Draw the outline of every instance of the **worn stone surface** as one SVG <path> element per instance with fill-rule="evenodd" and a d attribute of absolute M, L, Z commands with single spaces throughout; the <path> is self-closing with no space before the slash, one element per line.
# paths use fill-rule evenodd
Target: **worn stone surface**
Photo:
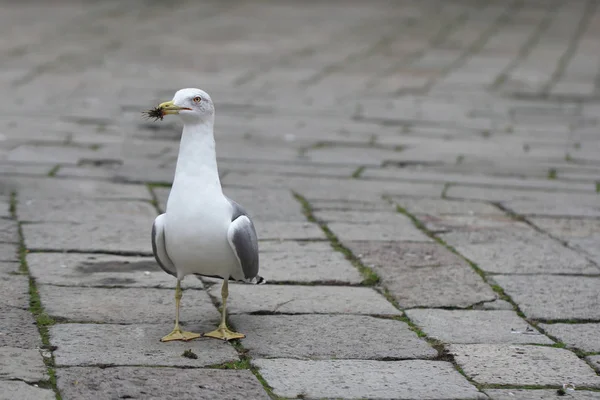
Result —
<path fill-rule="evenodd" d="M 0 346 L 27 349 L 33 349 L 42 345 L 41 339 L 33 316 L 29 310 L 8 305 L 0 304 Z"/>
<path fill-rule="evenodd" d="M 29 400 L 55 400 L 56 397 L 54 392 L 50 389 L 44 389 L 30 385 L 24 382 L 18 381 L 4 381 L 0 380 L 0 400 L 12 400 L 16 399 Z"/>
<path fill-rule="evenodd" d="M 38 221 L 42 223 L 22 225 L 27 249 L 42 250 L 74 250 L 83 252 L 90 251 L 97 252 L 103 250 L 123 252 L 145 253 L 152 254 L 149 240 L 152 223 L 156 215 L 156 210 L 147 202 L 96 201 L 79 199 L 67 200 L 57 199 L 39 204 L 41 212 L 37 210 L 38 206 L 31 205 L 30 211 L 25 212 L 24 219 L 30 221 Z M 92 214 L 89 210 L 96 210 Z"/>
<path fill-rule="evenodd" d="M 333 249 L 328 243 L 321 242 L 290 242 L 267 242 L 263 242 L 259 244 L 260 256 L 260 273 L 270 282 L 320 282 L 354 284 L 358 284 L 364 280 L 361 274 L 343 254 Z M 300 246 L 294 243 L 303 243 Z"/>
<path fill-rule="evenodd" d="M 519 306 L 528 318 L 547 320 L 582 319 L 589 320 L 600 320 L 600 293 L 597 289 L 600 284 L 600 278 L 594 277 L 544 275 L 524 276 L 498 275 L 493 278 Z"/>
<path fill-rule="evenodd" d="M 456 344 L 450 346 L 450 351 L 467 376 L 480 384 L 529 385 L 557 385 L 557 383 L 572 383 L 577 386 L 592 387 L 596 388 L 600 387 L 600 377 L 582 360 L 573 353 L 565 349 L 527 345 Z"/>
<path fill-rule="evenodd" d="M 16 221 L 9 219 L 0 218 L 0 243 L 12 243 L 16 244 L 19 243 L 18 228 Z"/>
<path fill-rule="evenodd" d="M 486 397 L 482 394 L 454 369 L 450 363 L 435 361 L 414 360 L 400 361 L 340 360 L 306 361 L 287 359 L 256 359 L 251 362 L 259 368 L 261 374 L 273 389 L 274 393 L 282 397 L 293 398 L 303 395 L 309 398 L 332 398 L 355 399 L 365 398 L 422 399 L 482 399 Z M 434 381 L 435 385 L 425 384 Z M 330 382 L 337 382 L 333 386 Z"/>
<path fill-rule="evenodd" d="M 0 347 L 0 379 L 7 380 L 20 380 L 28 382 L 38 382 L 49 378 L 47 372 L 46 368 L 39 350 L 31 349 L 26 349 L 11 347 Z"/>
<path fill-rule="evenodd" d="M 551 390 L 547 389 L 543 390 L 507 389 L 485 389 L 484 392 L 493 400 L 512 400 L 516 399 L 529 400 L 543 400 L 556 398 L 559 399 L 556 389 Z M 576 400 L 595 400 L 600 399 L 600 392 L 595 392 L 575 389 L 577 390 L 568 392 L 568 398 Z"/>
<path fill-rule="evenodd" d="M 0 243 L 0 262 L 18 262 L 18 245 L 10 243 Z"/>
<path fill-rule="evenodd" d="M 129 367 L 107 368 L 75 367 L 73 368 L 62 368 L 57 371 L 59 389 L 65 399 L 102 399 L 125 398 L 164 399 L 169 398 L 211 400 L 242 400 L 246 399 L 269 400 L 268 396 L 258 381 L 249 370 L 194 369 Z"/>
<path fill-rule="evenodd" d="M 336 359 L 397 359 L 430 358 L 437 356 L 437 352 L 408 328 L 404 322 L 367 316 L 341 315 L 235 315 L 230 318 L 235 327 L 242 330 L 247 336 L 243 343 L 253 357 L 279 358 Z M 341 338 L 340 332 L 345 332 Z"/>
<path fill-rule="evenodd" d="M 186 342 L 177 341 L 165 344 L 159 339 L 173 330 L 172 322 L 151 325 L 76 324 L 61 324 L 55 325 L 50 329 L 51 341 L 57 348 L 55 352 L 55 362 L 57 366 L 91 366 L 95 365 L 128 366 L 142 365 L 155 366 L 177 366 L 200 367 L 219 364 L 238 360 L 237 352 L 229 344 L 209 338 L 201 338 Z M 194 321 L 185 324 L 183 329 L 198 333 L 208 332 L 215 328 L 211 321 L 198 322 Z M 192 359 L 181 356 L 183 352 L 190 349 L 197 355 L 197 359 Z"/>
<path fill-rule="evenodd" d="M 29 280 L 27 276 L 20 274 L 7 274 L 0 274 L 0 293 L 3 293 L 0 297 L 0 306 L 5 306 L 12 307 L 24 310 L 29 310 Z"/>
<path fill-rule="evenodd" d="M 586 352 L 600 352 L 600 335 L 597 333 L 600 332 L 600 323 L 572 324 L 564 324 L 559 323 L 555 324 L 540 324 L 540 327 L 544 329 L 547 333 L 557 338 L 571 348 L 576 348 Z"/>
<path fill-rule="evenodd" d="M 324 314 L 359 314 L 382 315 L 401 315 L 401 312 L 394 307 L 380 294 L 373 289 L 364 287 L 314 286 L 268 285 L 255 286 L 242 284 L 229 284 L 228 310 L 229 314 L 254 313 L 259 312 L 301 314 L 307 313 Z M 213 285 L 208 292 L 214 297 L 220 299 L 220 285 Z"/>
<path fill-rule="evenodd" d="M 479 302 L 495 300 L 496 296 L 489 286 L 462 259 L 439 244 L 363 242 L 349 242 L 348 246 L 354 254 L 358 256 L 364 264 L 373 268 L 382 279 L 382 283 L 386 286 L 394 298 L 403 308 L 422 307 L 468 307 Z"/>
<path fill-rule="evenodd" d="M 344 243 L 348 241 L 397 241 L 430 242 L 434 241 L 415 227 L 409 219 L 403 216 L 398 217 L 398 215 L 390 214 L 390 222 L 382 224 L 378 222 L 365 224 L 358 221 L 356 223 L 342 222 L 333 222 L 327 224 L 330 230 Z M 397 218 L 399 222 L 394 222 Z"/>
<path fill-rule="evenodd" d="M 27 260 L 29 271 L 38 283 L 57 285 L 96 287 L 138 287 L 175 288 L 176 278 L 162 270 L 153 258 L 135 257 L 125 257 L 97 254 L 41 253 L 28 253 Z M 202 288 L 202 282 L 194 276 L 190 276 L 182 282 L 182 288 Z"/>
<path fill-rule="evenodd" d="M 551 273 L 574 274 L 598 274 L 600 269 L 589 261 L 586 258 L 556 241 L 530 229 L 495 229 L 490 230 L 471 232 L 455 232 L 439 235 L 443 240 L 455 248 L 466 257 L 477 264 L 480 268 L 487 272 L 502 273 Z"/>
<path fill-rule="evenodd" d="M 98 322 L 131 324 L 169 322 L 173 322 L 175 317 L 175 306 L 174 291 L 160 289 L 138 288 L 121 288 L 117 289 L 97 288 L 61 287 L 46 285 L 40 285 L 39 291 L 46 312 L 52 316 L 78 322 Z M 205 291 L 201 290 L 185 290 L 181 302 L 181 310 L 180 321 L 188 323 L 199 320 L 204 321 L 218 322 L 219 315 Z"/>
<path fill-rule="evenodd" d="M 521 343 L 552 344 L 551 340 L 533 328 L 513 311 L 455 310 L 425 309 L 414 309 L 406 312 L 411 321 L 417 325 L 430 337 L 446 343 L 472 343 L 495 344 L 512 343 L 517 344 Z"/>

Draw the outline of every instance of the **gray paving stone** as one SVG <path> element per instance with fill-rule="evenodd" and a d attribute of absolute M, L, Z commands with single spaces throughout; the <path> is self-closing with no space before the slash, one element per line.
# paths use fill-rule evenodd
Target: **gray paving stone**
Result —
<path fill-rule="evenodd" d="M 333 249 L 328 242 L 306 242 L 299 246 L 289 242 L 262 242 L 259 246 L 260 252 L 260 273 L 270 282 L 310 282 L 358 284 L 364 280 L 356 267 L 341 253 Z M 264 251 L 266 246 L 269 251 Z"/>
<path fill-rule="evenodd" d="M 0 273 L 5 274 L 14 275 L 18 274 L 22 274 L 23 273 L 19 270 L 21 266 L 19 262 L 1 261 L 0 262 Z"/>
<path fill-rule="evenodd" d="M 142 225 L 141 220 L 138 225 L 124 222 L 117 226 L 94 222 L 87 222 L 83 224 L 58 224 L 54 223 L 28 224 L 23 225 L 23 230 L 26 248 L 35 251 L 58 251 L 97 252 L 116 252 L 152 255 L 149 234 L 154 218 L 147 218 L 147 224 Z"/>
<path fill-rule="evenodd" d="M 529 400 L 543 400 L 555 398 L 560 398 L 557 394 L 557 390 L 543 389 L 534 390 L 520 389 L 484 389 L 484 392 L 488 395 L 491 400 L 512 400 L 516 399 Z M 600 399 L 600 392 L 587 391 L 581 390 L 576 390 L 572 392 L 568 392 L 568 398 L 575 400 L 596 400 Z"/>
<path fill-rule="evenodd" d="M 39 351 L 34 349 L 26 349 L 10 347 L 0 347 L 0 379 L 7 380 L 21 380 L 27 382 L 37 382 L 49 379 L 46 367 Z"/>
<path fill-rule="evenodd" d="M 42 345 L 41 339 L 33 316 L 29 310 L 19 308 L 9 305 L 0 304 L 0 346 L 29 349 L 33 349 Z"/>
<path fill-rule="evenodd" d="M 0 305 L 3 306 L 13 307 L 25 310 L 29 310 L 29 280 L 27 276 L 23 275 L 14 275 L 4 274 L 0 276 L 0 292 L 2 295 L 0 298 Z"/>
<path fill-rule="evenodd" d="M 458 201 L 438 199 L 415 199 L 396 197 L 392 199 L 411 214 L 442 215 L 464 215 L 469 216 L 496 215 L 500 216 L 505 214 L 499 209 L 489 204 L 480 202 L 464 201 Z"/>
<path fill-rule="evenodd" d="M 373 289 L 364 287 L 316 286 L 266 285 L 257 286 L 242 284 L 229 284 L 228 312 L 232 314 L 253 313 L 260 312 L 294 314 L 361 314 L 384 315 L 401 315 L 401 312 L 394 307 L 380 294 Z M 220 299 L 220 285 L 213 285 L 208 292 L 214 297 Z"/>
<path fill-rule="evenodd" d="M 318 225 L 310 222 L 295 222 L 273 221 L 268 222 L 262 221 L 256 221 L 255 226 L 259 240 L 326 240 L 327 237 Z"/>
<path fill-rule="evenodd" d="M 569 350 L 541 346 L 523 345 L 456 344 L 451 346 L 449 350 L 466 375 L 479 384 L 497 384 L 523 386 L 528 385 L 558 385 L 564 383 L 572 383 L 577 386 L 592 387 L 600 387 L 600 377 L 582 360 Z"/>
<path fill-rule="evenodd" d="M 202 338 L 187 342 L 180 342 L 162 343 L 159 339 L 170 332 L 173 327 L 171 322 L 151 325 L 76 324 L 58 324 L 50 327 L 51 343 L 58 348 L 54 352 L 56 366 L 133 366 L 137 365 L 156 366 L 178 366 L 199 367 L 224 363 L 238 360 L 238 355 L 231 345 L 207 338 Z M 208 332 L 215 328 L 211 321 L 198 322 L 185 324 L 185 329 L 199 333 Z M 199 358 L 193 359 L 183 357 L 182 353 L 190 348 Z"/>
<path fill-rule="evenodd" d="M 493 278 L 517 304 L 528 318 L 547 320 L 577 319 L 596 320 L 600 319 L 600 294 L 597 289 L 600 284 L 600 278 L 595 277 L 543 275 L 523 276 L 499 275 Z"/>
<path fill-rule="evenodd" d="M 151 225 L 157 213 L 153 206 L 148 202 L 136 201 L 118 201 L 72 198 L 70 199 L 53 199 L 37 200 L 27 204 L 20 205 L 18 209 L 18 216 L 20 221 L 29 222 L 54 222 L 62 224 L 69 223 L 73 224 L 102 223 L 118 228 L 126 224 L 136 223 L 140 225 L 144 222 Z"/>
<path fill-rule="evenodd" d="M 361 220 L 361 216 L 369 217 L 369 213 L 335 212 L 329 212 L 329 214 L 335 213 L 339 221 L 345 222 L 331 222 L 327 224 L 329 228 L 342 242 L 367 240 L 372 241 L 398 241 L 429 242 L 434 241 L 415 227 L 411 220 L 401 214 L 387 213 L 378 213 L 375 217 L 382 218 L 388 214 L 387 223 L 383 223 L 374 218 L 372 224 Z M 320 218 L 321 213 L 317 213 L 317 218 Z"/>
<path fill-rule="evenodd" d="M 532 343 L 539 344 L 553 344 L 554 342 L 533 328 L 513 311 L 456 310 L 426 309 L 415 309 L 406 311 L 408 317 L 425 332 L 428 336 L 446 343 L 466 343 L 501 344 L 505 343 L 522 344 Z"/>
<path fill-rule="evenodd" d="M 572 324 L 559 324 L 540 324 L 540 327 L 549 334 L 557 338 L 571 348 L 576 348 L 586 352 L 600 352 L 600 335 L 597 333 L 600 332 L 600 323 Z"/>
<path fill-rule="evenodd" d="M 0 400 L 12 400 L 16 399 L 25 400 L 55 400 L 56 397 L 54 392 L 49 389 L 44 389 L 30 385 L 24 382 L 18 381 L 0 381 Z"/>
<path fill-rule="evenodd" d="M 78 322 L 97 322 L 131 324 L 136 324 L 166 322 L 173 322 L 175 317 L 175 306 L 174 291 L 170 290 L 143 288 L 111 289 L 99 288 L 60 287 L 48 285 L 39 285 L 39 291 L 45 311 L 52 316 Z M 205 291 L 201 290 L 185 290 L 181 302 L 181 309 L 180 322 L 189 324 L 195 321 L 210 321 L 216 323 L 219 319 L 219 314 Z"/>
<path fill-rule="evenodd" d="M 126 200 L 151 200 L 150 193 L 144 185 L 139 184 L 135 185 L 131 184 L 118 184 L 99 180 L 67 179 L 58 179 L 19 177 L 17 178 L 8 180 L 7 184 L 17 191 L 19 206 L 49 199 L 58 198 L 62 199 L 69 198 L 85 198 L 97 200 L 99 199 Z"/>
<path fill-rule="evenodd" d="M 253 359 L 252 364 L 258 367 L 262 376 L 272 388 L 276 395 L 288 398 L 298 398 L 302 396 L 309 398 L 330 398 L 353 399 L 369 398 L 376 399 L 455 399 L 482 399 L 486 397 L 482 394 L 454 369 L 450 363 L 435 361 L 418 360 L 396 361 L 348 360 L 305 361 L 288 359 Z"/>
<path fill-rule="evenodd" d="M 373 268 L 382 279 L 383 283 L 402 308 L 425 307 L 458 307 L 465 308 L 481 302 L 495 300 L 496 296 L 489 286 L 459 257 L 437 243 L 415 243 L 351 242 L 346 244 L 353 253 L 358 256 L 365 265 Z"/>
<path fill-rule="evenodd" d="M 590 219 L 551 218 L 531 218 L 530 221 L 543 230 L 547 232 L 551 235 L 560 239 L 566 242 L 571 246 L 582 250 L 589 255 L 595 260 L 596 264 L 600 264 L 600 248 L 596 245 L 600 240 L 600 220 Z"/>
<path fill-rule="evenodd" d="M 45 253 L 27 253 L 27 261 L 30 273 L 35 278 L 37 283 L 67 286 L 102 287 L 138 287 L 175 288 L 176 279 L 162 270 L 153 258 L 135 257 L 126 257 L 97 254 Z M 202 282 L 193 275 L 184 280 L 182 284 L 184 288 L 203 288 Z"/>
<path fill-rule="evenodd" d="M 19 248 L 17 244 L 9 243 L 0 243 L 0 262 L 19 262 L 19 256 L 18 254 Z"/>
<path fill-rule="evenodd" d="M 0 218 L 0 243 L 12 243 L 16 244 L 19 243 L 19 239 L 18 228 L 17 222 L 10 219 Z"/>
<path fill-rule="evenodd" d="M 455 215 L 433 216 L 424 215 L 417 218 L 424 224 L 426 229 L 433 232 L 462 231 L 475 231 L 489 229 L 495 229 L 502 228 L 506 229 L 515 228 L 517 229 L 525 227 L 525 225 L 515 221 L 511 217 L 505 216 L 469 216 Z"/>
<path fill-rule="evenodd" d="M 562 245 L 558 242 L 531 229 L 491 229 L 481 231 L 461 232 L 457 231 L 440 235 L 440 238 L 453 247 L 461 254 L 475 263 L 486 272 L 503 273 L 551 273 L 574 274 L 598 274 L 600 269 L 578 253 Z"/>
<path fill-rule="evenodd" d="M 231 321 L 235 327 L 243 327 L 247 337 L 244 341 L 244 347 L 255 358 L 330 359 L 398 359 L 433 358 L 437 356 L 437 352 L 408 328 L 404 322 L 367 316 L 345 315 L 236 315 L 231 317 Z"/>
<path fill-rule="evenodd" d="M 106 368 L 75 367 L 71 368 L 62 368 L 57 371 L 58 378 L 57 383 L 63 399 L 102 400 L 121 398 L 167 399 L 174 398 L 189 400 L 193 399 L 204 400 L 243 400 L 247 399 L 268 400 L 268 396 L 258 381 L 249 370 L 195 369 L 127 367 Z"/>

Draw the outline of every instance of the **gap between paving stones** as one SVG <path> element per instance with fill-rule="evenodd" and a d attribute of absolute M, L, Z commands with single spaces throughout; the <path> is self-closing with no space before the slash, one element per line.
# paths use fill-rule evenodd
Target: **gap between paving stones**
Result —
<path fill-rule="evenodd" d="M 45 313 L 38 291 L 37 285 L 35 280 L 31 275 L 29 271 L 26 259 L 27 249 L 26 249 L 21 225 L 18 219 L 18 198 L 16 192 L 12 192 L 10 198 L 10 212 L 13 220 L 18 223 L 19 249 L 20 272 L 29 277 L 29 284 L 30 306 L 29 310 L 34 316 L 39 333 L 42 339 L 43 349 L 48 352 L 41 355 L 47 370 L 49 378 L 47 381 L 37 383 L 39 387 L 52 389 L 55 394 L 57 400 L 61 400 L 62 398 L 57 386 L 55 370 L 55 364 L 53 352 L 54 349 L 49 340 L 49 334 L 48 327 L 56 323 L 53 319 Z"/>
<path fill-rule="evenodd" d="M 516 213 L 499 202 L 493 202 L 489 203 L 495 206 L 507 214 L 508 216 L 516 221 L 524 223 L 536 231 L 560 243 L 565 247 L 577 252 L 580 253 L 579 249 L 573 247 L 569 245 L 568 241 L 559 238 L 545 231 L 536 225 L 528 219 L 528 217 L 523 216 Z M 589 257 L 585 257 L 588 262 L 593 265 L 600 268 L 600 266 L 593 259 Z M 563 218 L 575 219 L 571 217 L 565 217 Z M 569 274 L 556 274 L 559 275 L 571 275 Z M 554 275 L 552 274 L 544 274 L 547 275 Z M 585 217 L 581 218 L 590 219 Z M 598 276 L 596 275 L 589 275 L 592 276 Z M 562 218 L 557 216 L 556 218 Z M 577 273 L 572 275 L 578 275 Z"/>
<path fill-rule="evenodd" d="M 487 276 L 492 276 L 495 274 L 489 274 L 480 269 L 475 263 L 461 255 L 458 251 L 431 232 L 425 226 L 419 219 L 397 204 L 392 199 L 388 199 L 389 202 L 396 205 L 397 211 L 405 215 L 411 219 L 417 228 L 442 245 L 465 260 L 499 296 L 503 300 L 507 301 L 512 305 L 515 312 L 522 318 L 529 323 L 542 334 L 547 336 L 556 343 L 551 345 L 545 344 L 529 344 L 535 346 L 562 348 L 569 350 L 591 367 L 595 372 L 595 368 L 587 357 L 594 354 L 587 353 L 568 348 L 567 345 L 554 336 L 547 334 L 545 330 L 538 325 L 541 323 L 565 323 L 564 321 L 554 320 L 550 321 L 536 320 L 528 319 L 513 300 L 504 291 L 499 285 L 490 282 Z M 467 379 L 481 389 L 491 388 L 485 385 L 476 385 L 468 376 Z M 510 216 L 519 220 L 525 219 L 523 217 L 513 213 Z M 580 323 L 583 321 L 575 320 L 567 320 L 573 323 Z M 516 386 L 504 387 L 501 388 L 525 388 Z M 460 367 L 457 364 L 457 369 L 466 376 Z M 598 321 L 591 320 L 586 322 L 594 323 Z M 499 207 L 501 210 L 506 212 L 505 208 Z M 549 387 L 537 387 L 534 389 L 545 388 Z M 588 390 L 599 390 L 591 388 Z M 541 275 L 539 274 L 528 274 L 531 275 Z M 496 203 L 491 204 L 498 206 Z M 581 388 L 587 390 L 589 388 Z"/>
<path fill-rule="evenodd" d="M 294 197 L 302 204 L 303 211 L 309 221 L 319 225 L 329 239 L 331 244 L 334 249 L 343 253 L 359 270 L 365 277 L 364 285 L 369 286 L 375 286 L 392 305 L 397 309 L 404 313 L 400 316 L 393 316 L 388 318 L 403 322 L 407 324 L 410 330 L 414 332 L 418 337 L 424 340 L 438 352 L 438 356 L 432 359 L 438 361 L 445 361 L 451 363 L 456 370 L 471 384 L 479 390 L 479 386 L 476 382 L 466 375 L 460 366 L 455 360 L 453 355 L 447 350 L 442 342 L 427 336 L 417 325 L 413 323 L 403 311 L 382 283 L 380 277 L 371 268 L 367 267 L 348 249 L 341 243 L 332 231 L 328 228 L 326 224 L 317 220 L 314 215 L 309 201 L 299 193 L 293 192 Z"/>

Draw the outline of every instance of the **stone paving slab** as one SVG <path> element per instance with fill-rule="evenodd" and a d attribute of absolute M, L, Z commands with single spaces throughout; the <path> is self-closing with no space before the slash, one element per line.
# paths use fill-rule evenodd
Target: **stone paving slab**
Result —
<path fill-rule="evenodd" d="M 17 262 L 19 259 L 18 251 L 19 249 L 17 244 L 5 243 L 0 243 L 0 262 Z"/>
<path fill-rule="evenodd" d="M 26 247 L 34 251 L 60 251 L 93 252 L 114 252 L 152 255 L 151 249 L 148 245 L 154 215 L 151 219 L 145 219 L 145 224 L 140 220 L 138 224 L 124 221 L 116 226 L 94 222 L 89 222 L 81 224 L 58 224 L 54 223 L 26 224 L 22 226 Z M 146 231 L 148 235 L 139 234 Z"/>
<path fill-rule="evenodd" d="M 529 400 L 543 400 L 555 398 L 560 398 L 557 394 L 557 389 L 549 390 L 550 389 L 539 390 L 511 389 L 485 389 L 484 392 L 488 395 L 491 400 L 512 400 L 516 399 Z M 577 390 L 569 392 L 567 398 L 575 400 L 596 400 L 600 399 L 600 392 Z"/>
<path fill-rule="evenodd" d="M 367 266 L 372 267 L 382 279 L 384 284 L 402 308 L 425 307 L 455 307 L 466 308 L 478 303 L 495 300 L 496 296 L 489 286 L 460 258 L 439 244 L 417 243 L 350 242 L 346 246 Z"/>
<path fill-rule="evenodd" d="M 257 232 L 257 236 L 262 240 L 326 240 L 326 236 L 318 225 L 308 222 L 294 222 L 272 221 L 268 222 L 262 221 L 256 221 L 255 228 Z"/>
<path fill-rule="evenodd" d="M 173 322 L 175 317 L 175 306 L 174 291 L 163 289 L 137 288 L 116 288 L 112 289 L 96 288 L 62 287 L 47 285 L 39 285 L 39 291 L 46 312 L 51 316 L 77 322 L 94 322 L 124 324 L 134 324 L 168 322 Z M 218 322 L 219 316 L 206 292 L 202 290 L 185 290 L 181 302 L 180 319 L 181 323 L 191 323 L 197 320 Z"/>
<path fill-rule="evenodd" d="M 600 323 L 574 324 L 540 324 L 540 327 L 549 334 L 557 338 L 571 348 L 576 348 L 586 352 L 600 352 Z"/>
<path fill-rule="evenodd" d="M 30 273 L 35 278 L 37 283 L 64 286 L 99 287 L 138 287 L 161 288 L 175 288 L 176 279 L 162 270 L 153 258 L 145 257 L 125 257 L 97 254 L 41 253 L 28 253 L 27 262 Z M 182 282 L 183 287 L 201 289 L 203 286 L 201 281 L 194 276 L 192 276 Z"/>
<path fill-rule="evenodd" d="M 498 208 L 486 203 L 473 201 L 458 201 L 442 199 L 427 198 L 415 199 L 404 197 L 392 197 L 391 199 L 410 213 L 416 215 L 433 215 L 437 216 L 448 215 L 483 216 L 493 215 L 500 216 L 506 214 Z"/>
<path fill-rule="evenodd" d="M 559 386 L 565 383 L 572 383 L 578 386 L 600 388 L 600 377 L 582 360 L 573 353 L 564 349 L 540 346 L 521 345 L 457 344 L 450 346 L 449 350 L 466 375 L 479 384 L 498 384 L 519 386 L 532 385 L 540 385 Z"/>
<path fill-rule="evenodd" d="M 0 298 L 0 306 L 12 307 L 24 310 L 29 310 L 29 280 L 27 276 L 23 275 L 16 275 L 2 274 L 0 277 L 0 292 L 2 295 Z"/>
<path fill-rule="evenodd" d="M 320 211 L 315 213 L 315 217 L 319 220 L 326 222 L 329 228 L 342 242 L 367 240 L 372 241 L 380 240 L 383 241 L 402 241 L 429 242 L 433 240 L 415 227 L 411 220 L 402 214 L 390 212 L 362 212 L 340 211 Z"/>
<path fill-rule="evenodd" d="M 243 342 L 244 348 L 249 350 L 253 358 L 283 358 L 320 360 L 327 359 L 398 359 L 433 358 L 437 356 L 437 352 L 408 328 L 404 322 L 367 316 L 347 315 L 234 315 L 230 319 L 234 326 L 243 330 L 247 337 Z"/>
<path fill-rule="evenodd" d="M 258 381 L 249 370 L 194 369 L 127 367 L 105 368 L 74 367 L 72 368 L 62 368 L 57 371 L 59 389 L 64 400 L 104 400 L 120 398 L 168 399 L 168 398 L 208 400 L 243 400 L 247 399 L 268 400 L 268 396 Z"/>
<path fill-rule="evenodd" d="M 287 359 L 256 359 L 251 363 L 258 367 L 261 374 L 277 395 L 288 398 L 297 398 L 303 396 L 307 398 L 370 399 L 461 399 L 485 399 L 483 395 L 453 368 L 450 363 L 436 361 L 414 360 L 400 361 L 340 360 L 306 361 Z M 427 382 L 436 382 L 432 386 Z"/>
<path fill-rule="evenodd" d="M 57 324 L 50 328 L 51 343 L 58 348 L 54 352 L 56 366 L 128 366 L 143 365 L 147 366 L 200 367 L 220 364 L 232 361 L 238 361 L 238 355 L 231 345 L 217 340 L 202 338 L 187 342 L 173 342 L 166 344 L 160 342 L 160 338 L 171 332 L 173 327 L 171 322 L 151 325 L 76 324 Z M 201 323 L 187 323 L 184 329 L 199 333 L 209 332 L 215 328 L 211 321 L 206 321 Z M 182 353 L 189 348 L 197 355 L 197 359 L 183 357 Z"/>
<path fill-rule="evenodd" d="M 427 336 L 441 341 L 445 343 L 456 343 L 473 344 L 477 343 L 488 344 L 525 344 L 529 343 L 540 344 L 553 344 L 554 342 L 533 328 L 513 311 L 457 310 L 425 309 L 406 310 L 407 316 L 427 334 Z"/>
<path fill-rule="evenodd" d="M 31 205 L 39 201 L 44 202 L 48 199 L 83 198 L 98 200 L 104 199 L 121 200 L 151 200 L 150 194 L 145 186 L 140 184 L 135 185 L 131 184 L 112 183 L 99 180 L 63 179 L 32 178 L 24 177 L 20 177 L 8 181 L 8 185 L 13 185 L 18 192 L 19 206 Z"/>
<path fill-rule="evenodd" d="M 26 349 L 10 347 L 0 347 L 0 380 L 19 380 L 32 383 L 49 379 L 46 368 L 41 355 L 39 351 L 34 349 Z"/>
<path fill-rule="evenodd" d="M 530 229 L 491 229 L 482 231 L 468 232 L 453 232 L 440 235 L 440 238 L 453 247 L 467 258 L 474 262 L 482 269 L 487 272 L 507 274 L 512 273 L 538 273 L 587 274 L 600 274 L 600 269 L 580 254 L 562 245 L 556 241 Z"/>
<path fill-rule="evenodd" d="M 262 285 L 258 286 L 242 284 L 229 284 L 228 314 L 259 313 L 308 314 L 357 314 L 380 315 L 401 315 L 402 313 L 394 307 L 380 294 L 373 289 L 364 287 L 314 286 L 268 285 Z M 208 290 L 211 296 L 220 299 L 221 285 L 214 285 Z"/>
<path fill-rule="evenodd" d="M 573 319 L 600 320 L 600 294 L 597 289 L 600 284 L 600 278 L 596 277 L 564 276 L 550 275 L 517 276 L 505 275 L 498 275 L 493 278 L 518 305 L 525 315 L 529 318 L 547 320 L 568 320 Z"/>
<path fill-rule="evenodd" d="M 8 305 L 0 304 L 0 346 L 29 349 L 39 348 L 42 344 L 37 328 L 35 320 L 29 309 L 23 309 Z"/>
<path fill-rule="evenodd" d="M 328 242 L 261 242 L 259 246 L 260 256 L 260 273 L 270 282 L 296 282 L 309 283 L 307 282 L 358 284 L 363 281 L 362 275 L 342 253 L 334 250 Z M 301 247 L 296 243 L 302 243 Z"/>
<path fill-rule="evenodd" d="M 12 243 L 16 244 L 19 243 L 18 227 L 16 222 L 12 220 L 8 219 L 0 218 L 0 243 Z"/>
<path fill-rule="evenodd" d="M 56 397 L 54 392 L 50 389 L 44 389 L 30 385 L 24 382 L 18 381 L 0 381 L 0 400 L 12 400 L 16 399 L 29 400 L 55 400 Z"/>

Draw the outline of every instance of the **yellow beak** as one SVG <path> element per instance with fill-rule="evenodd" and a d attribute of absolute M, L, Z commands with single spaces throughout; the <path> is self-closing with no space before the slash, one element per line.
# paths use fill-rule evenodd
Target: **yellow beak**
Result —
<path fill-rule="evenodd" d="M 163 114 L 165 115 L 170 114 L 179 114 L 180 109 L 181 110 L 190 110 L 190 108 L 176 106 L 173 101 L 167 101 L 169 102 L 164 102 L 159 105 L 158 107 L 163 110 Z"/>

